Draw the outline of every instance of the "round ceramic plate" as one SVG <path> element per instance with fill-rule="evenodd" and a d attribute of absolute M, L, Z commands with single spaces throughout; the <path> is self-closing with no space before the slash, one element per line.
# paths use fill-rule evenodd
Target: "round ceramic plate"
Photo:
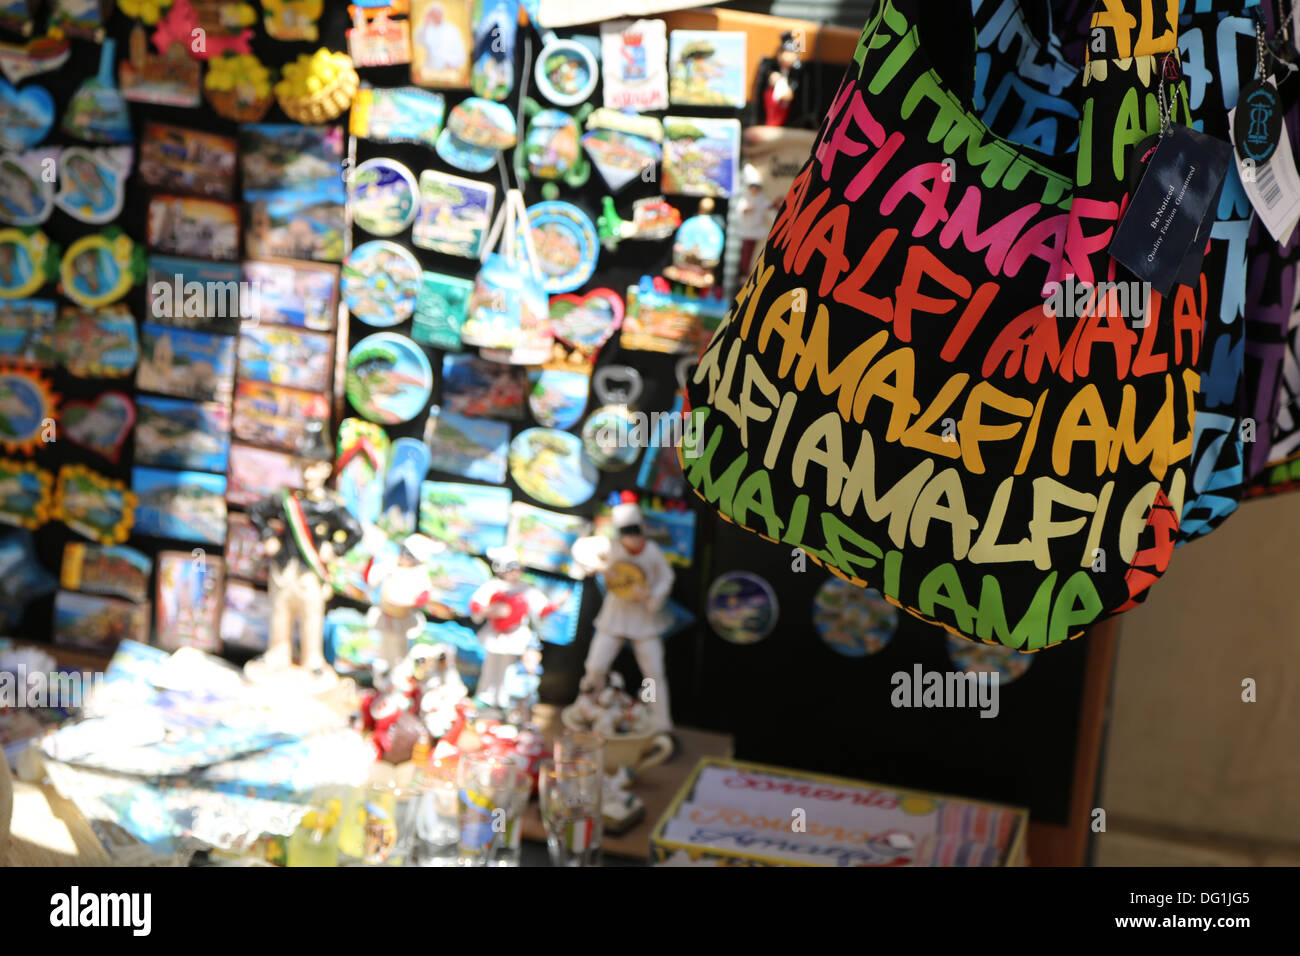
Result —
<path fill-rule="evenodd" d="M 955 667 L 960 671 L 980 673 L 999 673 L 999 684 L 1006 684 L 1022 676 L 1029 668 L 1033 661 L 1033 655 L 1021 653 L 1007 646 L 986 644 L 951 635 L 947 637 L 948 653 Z"/>
<path fill-rule="evenodd" d="M 542 273 L 545 291 L 549 294 L 571 292 L 587 282 L 595 271 L 599 250 L 599 242 L 595 226 L 585 212 L 570 203 L 556 200 L 538 203 L 528 208 L 529 223 L 532 231 L 532 240 Z"/>
<path fill-rule="evenodd" d="M 350 183 L 350 198 L 353 208 L 354 221 L 366 231 L 378 236 L 393 236 L 405 230 L 414 220 L 417 208 L 418 186 L 414 175 L 402 164 L 386 158 L 374 158 L 361 163 L 353 173 Z"/>
<path fill-rule="evenodd" d="M 584 453 L 581 439 L 567 432 L 545 428 L 529 428 L 518 434 L 510 443 L 508 457 L 511 476 L 524 492 L 538 501 L 556 507 L 574 507 L 588 501 L 595 492 L 598 481 L 598 471 Z"/>
<path fill-rule="evenodd" d="M 774 629 L 778 616 L 778 604 L 775 592 L 765 580 L 749 572 L 731 571 L 723 574 L 714 580 L 708 591 L 706 602 L 706 617 L 714 632 L 729 642 L 742 645 L 755 643 L 767 637 Z"/>
<path fill-rule="evenodd" d="M 438 156 L 450 165 L 463 171 L 478 173 L 486 172 L 494 166 L 500 151 L 496 149 L 478 146 L 460 139 L 448 129 L 444 129 L 439 135 L 436 143 L 435 150 Z"/>
<path fill-rule="evenodd" d="M 605 471 L 622 471 L 636 462 L 640 450 L 634 439 L 634 424 L 631 414 L 625 405 L 606 405 L 594 410 L 582 427 L 581 436 L 583 447 L 587 455 L 598 468 Z"/>
<path fill-rule="evenodd" d="M 3 153 L 0 157 L 0 222 L 16 226 L 38 225 L 48 219 L 54 209 L 54 188 L 52 183 L 45 182 L 40 174 L 41 168 L 39 163 L 30 164 L 21 156 Z"/>
<path fill-rule="evenodd" d="M 404 321 L 413 313 L 419 293 L 422 278 L 420 265 L 410 251 L 391 241 L 375 240 L 356 247 L 343 263 L 341 285 L 344 302 L 354 315 L 367 324 L 378 327 L 391 327 Z"/>
<path fill-rule="evenodd" d="M 837 577 L 830 577 L 818 591 L 813 601 L 813 623 L 818 634 L 831 650 L 848 657 L 863 657 L 877 652 L 884 648 L 893 637 L 898 625 L 898 610 L 876 590 L 857 587 Z"/>
<path fill-rule="evenodd" d="M 595 57 L 589 49 L 577 41 L 569 40 L 554 40 L 545 45 L 537 60 L 534 73 L 535 82 L 547 99 L 561 107 L 577 106 L 587 100 L 594 91 L 599 75 Z"/>
<path fill-rule="evenodd" d="M 381 424 L 396 424 L 412 420 L 425 408 L 432 392 L 433 374 L 428 358 L 419 346 L 409 339 L 396 333 L 385 332 L 371 335 L 358 342 L 349 353 L 346 381 L 346 393 L 352 404 L 365 419 Z"/>

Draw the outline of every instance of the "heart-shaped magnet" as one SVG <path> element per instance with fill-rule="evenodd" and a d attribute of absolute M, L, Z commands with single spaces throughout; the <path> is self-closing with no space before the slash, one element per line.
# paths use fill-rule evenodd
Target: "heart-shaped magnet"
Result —
<path fill-rule="evenodd" d="M 37 145 L 46 137 L 53 125 L 55 113 L 54 101 L 50 93 L 42 87 L 31 85 L 19 90 L 6 80 L 0 80 L 0 148 L 11 150 L 27 149 Z"/>
<path fill-rule="evenodd" d="M 122 448 L 136 421 L 136 412 L 132 400 L 123 393 L 114 391 L 101 394 L 92 401 L 69 401 L 64 404 L 61 419 L 63 434 L 69 441 L 95 452 L 114 464 L 119 461 Z"/>
<path fill-rule="evenodd" d="M 551 296 L 549 309 L 553 331 L 556 337 L 592 358 L 621 325 L 624 313 L 623 300 L 613 289 L 597 288 L 583 295 L 561 294 Z"/>

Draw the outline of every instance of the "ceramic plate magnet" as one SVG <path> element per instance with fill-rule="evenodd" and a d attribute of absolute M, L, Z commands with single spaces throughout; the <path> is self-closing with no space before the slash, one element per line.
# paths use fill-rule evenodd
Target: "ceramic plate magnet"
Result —
<path fill-rule="evenodd" d="M 662 146 L 650 139 L 616 130 L 604 129 L 594 129 L 582 135 L 582 144 L 600 175 L 611 191 L 617 193 L 635 180 L 653 181 L 655 167 L 662 161 Z"/>
<path fill-rule="evenodd" d="M 588 501 L 595 492 L 599 477 L 596 469 L 583 452 L 581 439 L 567 432 L 544 428 L 529 428 L 517 435 L 510 443 L 508 459 L 511 476 L 524 492 L 543 504 L 563 508 L 574 507 Z"/>
<path fill-rule="evenodd" d="M 345 392 L 352 404 L 364 418 L 380 424 L 395 424 L 412 420 L 425 408 L 432 391 L 433 373 L 428 358 L 419 346 L 406 337 L 393 333 L 377 333 L 363 339 L 354 346 L 349 355 Z"/>
<path fill-rule="evenodd" d="M 532 230 L 532 239 L 542 272 L 545 291 L 549 294 L 569 292 L 578 288 L 590 279 L 595 270 L 600 247 L 595 226 L 585 212 L 573 204 L 562 201 L 545 201 L 528 207 L 529 222 Z"/>
<path fill-rule="evenodd" d="M 418 203 L 418 185 L 414 176 L 404 165 L 385 158 L 374 158 L 361 163 L 350 176 L 350 192 L 354 221 L 357 225 L 376 236 L 393 236 L 405 230 L 414 220 Z"/>
<path fill-rule="evenodd" d="M 144 275 L 144 254 L 127 235 L 115 227 L 102 233 L 83 236 L 69 246 L 62 259 L 59 275 L 61 291 L 79 305 L 89 308 L 102 306 L 114 302 L 126 294 Z"/>
<path fill-rule="evenodd" d="M 1007 646 L 983 644 L 954 636 L 947 636 L 947 645 L 950 658 L 957 669 L 964 672 L 999 674 L 999 684 L 1007 684 L 1022 676 L 1033 662 L 1034 655 L 1019 652 Z"/>
<path fill-rule="evenodd" d="M 547 99 L 561 107 L 571 107 L 582 103 L 590 98 L 596 86 L 599 74 L 595 58 L 591 51 L 580 42 L 569 40 L 553 40 L 545 45 L 536 63 L 534 77 L 536 84 Z"/>
<path fill-rule="evenodd" d="M 584 450 L 593 463 L 602 470 L 611 472 L 624 470 L 635 463 L 641 451 L 632 414 L 625 405 L 605 405 L 593 411 L 583 426 L 581 436 Z"/>
<path fill-rule="evenodd" d="M 104 224 L 116 219 L 123 206 L 126 180 L 130 173 L 134 150 L 130 147 L 111 147 L 94 149 L 71 147 L 63 150 L 60 160 L 60 189 L 54 200 L 59 208 L 72 217 L 91 224 Z"/>
<path fill-rule="evenodd" d="M 53 173 L 56 167 L 58 150 L 50 149 L 15 154 L 11 153 L 0 154 L 0 222 L 15 226 L 33 226 L 45 222 L 53 211 L 55 194 Z"/>
<path fill-rule="evenodd" d="M 44 442 L 57 439 L 57 431 L 53 426 L 56 400 L 48 381 L 38 373 L 29 369 L 0 367 L 0 448 L 9 453 L 31 454 Z"/>
<path fill-rule="evenodd" d="M 547 367 L 537 370 L 530 370 L 528 374 L 529 385 L 528 406 L 538 424 L 549 428 L 568 429 L 579 421 L 587 405 L 592 377 L 587 371 L 569 371 Z"/>
<path fill-rule="evenodd" d="M 8 150 L 23 150 L 37 145 L 46 137 L 53 125 L 55 110 L 54 100 L 49 92 L 43 87 L 32 85 L 19 90 L 5 80 L 0 80 L 0 148 Z"/>
<path fill-rule="evenodd" d="M 580 132 L 578 121 L 569 114 L 557 109 L 547 109 L 537 112 L 530 121 L 524 141 L 524 152 L 529 174 L 541 179 L 552 180 L 563 179 L 567 184 L 576 188 L 584 184 L 589 177 L 590 167 L 580 149 Z"/>
<path fill-rule="evenodd" d="M 729 642 L 742 645 L 755 643 L 767 637 L 775 627 L 779 608 L 776 595 L 769 583 L 756 575 L 743 571 L 732 571 L 719 575 L 709 588 L 706 601 L 706 617 L 714 632 Z"/>
<path fill-rule="evenodd" d="M 886 601 L 879 591 L 855 586 L 839 578 L 830 577 L 818 591 L 813 602 L 813 624 L 819 636 L 830 649 L 843 656 L 857 658 L 875 654 L 886 646 L 895 634 L 898 624 L 898 609 Z"/>
<path fill-rule="evenodd" d="M 501 150 L 514 146 L 517 141 L 517 124 L 514 116 L 506 106 L 481 97 L 469 97 L 450 110 L 445 128 L 438 138 L 436 152 L 445 162 L 462 170 L 481 173 L 491 168 Z"/>
<path fill-rule="evenodd" d="M 377 240 L 364 243 L 351 252 L 342 266 L 342 297 L 349 310 L 366 324 L 378 327 L 390 327 L 405 321 L 413 313 L 420 291 L 422 273 L 418 262 L 410 251 L 393 242 Z"/>
<path fill-rule="evenodd" d="M 33 294 L 58 273 L 57 255 L 58 247 L 51 244 L 49 238 L 38 229 L 0 228 L 0 299 L 22 298 Z"/>

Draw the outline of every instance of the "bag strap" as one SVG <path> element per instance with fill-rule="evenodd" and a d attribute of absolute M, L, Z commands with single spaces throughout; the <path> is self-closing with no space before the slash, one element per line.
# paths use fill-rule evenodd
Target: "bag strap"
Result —
<path fill-rule="evenodd" d="M 501 207 L 497 212 L 480 252 L 480 261 L 484 261 L 496 249 L 499 240 L 508 267 L 513 270 L 521 263 L 526 264 L 530 273 L 536 280 L 541 281 L 542 276 L 532 238 L 532 233 L 522 192 L 516 188 L 507 191 Z M 517 249 L 516 240 L 522 236 L 522 249 Z"/>

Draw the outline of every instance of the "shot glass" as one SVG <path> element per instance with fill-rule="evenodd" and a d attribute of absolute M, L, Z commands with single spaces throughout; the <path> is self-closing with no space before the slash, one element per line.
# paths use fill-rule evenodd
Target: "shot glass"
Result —
<path fill-rule="evenodd" d="M 546 829 L 549 853 L 553 865 L 568 867 L 599 866 L 602 831 L 601 804 L 603 785 L 603 773 L 600 766 L 588 760 L 561 762 L 549 760 L 542 763 L 539 775 L 539 792 L 541 815 Z"/>
<path fill-rule="evenodd" d="M 506 757 L 488 752 L 461 754 L 458 769 L 458 845 L 460 866 L 517 865 L 521 828 L 520 819 L 531 792 L 531 780 L 518 764 Z"/>

